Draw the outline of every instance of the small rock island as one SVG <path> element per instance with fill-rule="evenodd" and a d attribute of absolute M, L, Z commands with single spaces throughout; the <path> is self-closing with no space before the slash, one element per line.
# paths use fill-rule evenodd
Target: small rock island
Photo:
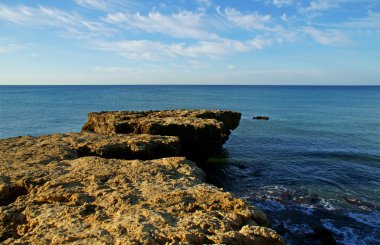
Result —
<path fill-rule="evenodd" d="M 24 136 L 0 140 L 0 243 L 9 244 L 45 244 L 49 243 L 56 244 L 68 243 L 81 244 L 242 244 L 284 244 L 284 239 L 268 226 L 268 221 L 264 213 L 221 189 L 204 182 L 205 174 L 194 162 L 205 160 L 224 144 L 231 131 L 239 125 L 241 114 L 233 111 L 207 110 L 168 110 L 164 111 L 131 112 L 125 111 L 90 113 L 81 133 L 71 133 L 47 135 L 36 137 Z"/>
<path fill-rule="evenodd" d="M 267 116 L 253 116 L 253 118 L 251 119 L 256 120 L 269 120 L 269 117 Z"/>

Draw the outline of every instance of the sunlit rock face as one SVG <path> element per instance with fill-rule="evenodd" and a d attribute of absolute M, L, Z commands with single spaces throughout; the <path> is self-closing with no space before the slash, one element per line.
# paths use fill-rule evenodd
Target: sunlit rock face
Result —
<path fill-rule="evenodd" d="M 28 175 L 20 176 L 19 181 L 12 186 L 25 189 L 22 193 L 7 194 L 15 196 L 0 208 L 0 233 L 1 241 L 7 243 L 31 243 L 35 242 L 60 244 L 69 242 L 86 243 L 97 243 L 102 242 L 107 244 L 122 243 L 158 244 L 183 242 L 192 244 L 215 243 L 264 244 L 281 244 L 282 240 L 273 230 L 260 226 L 266 222 L 265 216 L 259 211 L 254 209 L 243 201 L 234 197 L 229 193 L 203 182 L 204 174 L 195 164 L 181 157 L 165 158 L 153 160 L 130 160 L 108 159 L 96 157 L 82 157 L 77 159 L 60 161 L 50 168 L 52 175 L 45 175 L 43 179 L 33 183 L 28 182 Z M 38 168 L 40 164 L 35 163 L 33 167 Z M 5 190 L 1 188 L 3 195 Z"/>
<path fill-rule="evenodd" d="M 209 157 L 224 144 L 230 134 L 231 130 L 235 129 L 239 124 L 241 113 L 232 111 L 212 110 L 168 110 L 164 111 L 148 111 L 142 112 L 124 111 L 120 111 L 89 113 L 87 121 L 83 127 L 82 131 L 94 132 L 105 134 L 145 134 L 160 135 L 179 136 L 181 143 L 181 154 L 192 160 L 199 161 L 205 160 Z"/>

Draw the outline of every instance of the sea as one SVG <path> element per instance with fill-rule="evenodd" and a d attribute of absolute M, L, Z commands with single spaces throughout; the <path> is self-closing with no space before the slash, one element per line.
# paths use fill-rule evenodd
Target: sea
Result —
<path fill-rule="evenodd" d="M 242 113 L 239 127 L 233 131 L 223 148 L 203 166 L 208 176 L 208 181 L 245 200 L 266 213 L 270 220 L 273 228 L 283 235 L 288 244 L 329 244 L 335 241 L 339 244 L 380 244 L 380 86 L 183 86 L 167 85 L 155 86 L 0 86 L 0 139 L 22 135 L 38 135 L 62 132 L 79 132 L 89 112 L 120 110 L 204 109 L 236 110 Z M 271 117 L 268 121 L 251 119 L 257 115 Z"/>

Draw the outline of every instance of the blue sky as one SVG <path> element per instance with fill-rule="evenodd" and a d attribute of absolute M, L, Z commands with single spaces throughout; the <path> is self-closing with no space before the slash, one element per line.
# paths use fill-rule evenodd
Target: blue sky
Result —
<path fill-rule="evenodd" d="M 0 84 L 266 84 L 363 85 L 380 85 L 380 0 L 315 0 L 311 1 L 289 0 L 246 0 L 224 1 L 209 0 L 177 1 L 68 0 L 48 0 L 34 1 L 0 0 Z"/>

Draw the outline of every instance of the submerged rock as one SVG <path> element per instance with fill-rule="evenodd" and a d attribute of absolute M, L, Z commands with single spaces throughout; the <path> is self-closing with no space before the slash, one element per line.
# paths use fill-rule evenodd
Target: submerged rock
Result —
<path fill-rule="evenodd" d="M 169 110 L 165 111 L 150 111 L 140 112 L 126 111 L 96 112 L 88 114 L 88 119 L 82 129 L 83 133 L 84 131 L 106 134 L 143 134 L 162 135 L 179 136 L 181 143 L 181 153 L 188 158 L 194 160 L 203 160 L 209 157 L 224 144 L 230 134 L 230 131 L 236 128 L 239 124 L 241 113 L 231 111 L 211 110 Z"/>
<path fill-rule="evenodd" d="M 315 244 L 315 240 L 320 241 L 321 244 L 325 244 L 334 245 L 338 244 L 335 239 L 333 232 L 322 226 L 320 227 L 315 228 L 314 233 L 310 235 L 310 238 L 315 239 L 314 242 Z M 307 239 L 306 240 L 307 242 Z"/>

